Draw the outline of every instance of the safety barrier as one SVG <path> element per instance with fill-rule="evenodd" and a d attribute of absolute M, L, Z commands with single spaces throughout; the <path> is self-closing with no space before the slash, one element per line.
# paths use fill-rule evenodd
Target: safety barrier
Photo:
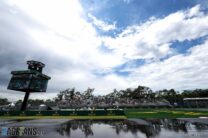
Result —
<path fill-rule="evenodd" d="M 120 116 L 124 115 L 124 111 L 122 110 L 79 110 L 63 111 L 59 110 L 55 111 L 54 110 L 52 111 L 0 111 L 0 116 Z"/>

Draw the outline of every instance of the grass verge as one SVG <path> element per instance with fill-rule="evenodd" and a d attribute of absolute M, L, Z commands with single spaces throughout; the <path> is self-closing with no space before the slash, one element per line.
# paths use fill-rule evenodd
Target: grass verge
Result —
<path fill-rule="evenodd" d="M 166 109 L 145 109 L 147 110 L 143 109 L 128 109 L 124 110 L 124 111 L 127 118 L 193 118 L 204 117 L 208 117 L 208 111 L 192 111 L 182 110 Z"/>

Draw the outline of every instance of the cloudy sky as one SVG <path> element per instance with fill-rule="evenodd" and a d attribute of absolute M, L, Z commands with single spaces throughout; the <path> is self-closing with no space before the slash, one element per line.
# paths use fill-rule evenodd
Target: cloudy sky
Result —
<path fill-rule="evenodd" d="M 161 0 L 58 0 L 0 0 L 0 97 L 7 97 L 12 100 L 21 99 L 25 94 L 6 89 L 11 76 L 10 72 L 13 70 L 27 69 L 26 60 L 39 60 L 47 65 L 42 72 L 52 77 L 48 85 L 47 93 L 43 94 L 32 94 L 31 98 L 47 98 L 55 96 L 58 91 L 74 87 L 78 90 L 82 91 L 90 87 L 95 88 L 95 94 L 106 94 L 110 92 L 115 88 L 119 90 L 129 87 L 132 88 L 142 85 L 148 86 L 154 90 L 173 88 L 179 90 L 201 88 L 208 88 L 208 0 L 169 0 L 165 1 Z"/>

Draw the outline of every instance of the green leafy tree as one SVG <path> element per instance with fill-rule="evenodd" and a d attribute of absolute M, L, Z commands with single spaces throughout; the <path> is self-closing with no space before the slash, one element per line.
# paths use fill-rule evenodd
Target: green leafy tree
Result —
<path fill-rule="evenodd" d="M 6 105 L 10 103 L 7 98 L 0 98 L 0 105 Z"/>
<path fill-rule="evenodd" d="M 94 88 L 87 87 L 89 88 L 85 91 L 84 91 L 83 95 L 87 98 L 93 97 L 93 94 Z"/>

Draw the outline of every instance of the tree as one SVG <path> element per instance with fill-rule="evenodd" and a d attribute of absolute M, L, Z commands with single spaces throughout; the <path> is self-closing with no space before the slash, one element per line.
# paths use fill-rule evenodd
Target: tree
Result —
<path fill-rule="evenodd" d="M 139 86 L 135 89 L 134 90 L 132 94 L 132 98 L 136 99 L 140 99 L 140 100 L 144 98 L 149 99 L 150 97 L 150 93 L 151 95 L 152 91 L 149 87 L 143 86 Z"/>
<path fill-rule="evenodd" d="M 94 90 L 94 88 L 87 87 L 89 88 L 85 91 L 84 90 L 83 96 L 84 94 L 85 98 L 88 98 L 93 97 L 93 94 L 92 94 Z"/>
<path fill-rule="evenodd" d="M 22 104 L 23 101 L 22 100 L 18 100 L 17 102 L 16 100 L 16 104 Z"/>
<path fill-rule="evenodd" d="M 169 89 L 171 90 L 163 89 L 165 90 L 160 90 L 159 93 L 160 93 L 158 98 L 161 99 L 165 99 L 170 102 L 170 104 L 174 105 L 172 104 L 177 103 L 178 103 L 179 99 L 177 98 L 179 97 L 177 93 L 174 89 Z"/>
<path fill-rule="evenodd" d="M 64 99 L 67 100 L 72 100 L 74 98 L 75 92 L 75 88 L 71 88 L 71 90 L 69 87 L 68 89 L 61 91 L 58 93 L 56 99 L 55 97 L 55 101 L 60 101 Z"/>
<path fill-rule="evenodd" d="M 64 91 L 63 90 L 64 96 L 64 98 L 67 100 L 73 100 L 74 98 L 75 92 L 75 88 L 73 88 L 69 89 L 71 88 L 67 89 Z"/>
<path fill-rule="evenodd" d="M 58 101 L 61 101 L 63 99 L 64 93 L 63 91 L 60 91 L 58 95 L 57 93 L 57 98 L 54 100 Z"/>
<path fill-rule="evenodd" d="M 0 105 L 6 105 L 10 103 L 7 98 L 0 98 Z"/>
<path fill-rule="evenodd" d="M 29 99 L 28 102 L 28 104 L 30 104 L 34 106 L 34 105 L 37 106 L 41 104 L 44 104 L 44 100 L 40 99 Z"/>

